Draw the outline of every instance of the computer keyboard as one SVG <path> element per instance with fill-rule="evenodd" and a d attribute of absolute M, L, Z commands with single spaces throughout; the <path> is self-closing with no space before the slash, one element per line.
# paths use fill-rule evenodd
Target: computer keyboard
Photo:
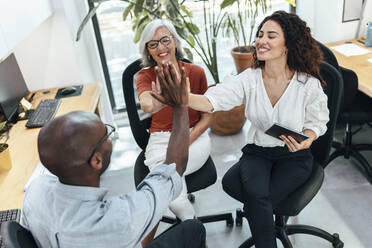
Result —
<path fill-rule="evenodd" d="M 31 115 L 29 119 L 26 124 L 26 127 L 31 128 L 41 127 L 53 118 L 55 115 L 62 100 L 58 99 L 46 99 L 41 101 L 35 110 Z"/>
<path fill-rule="evenodd" d="M 12 209 L 8 210 L 0 211 L 0 226 L 1 228 L 1 223 L 7 221 L 14 221 L 19 222 L 20 220 L 21 210 L 19 209 Z M 0 237 L 0 248 L 5 248 L 5 246 L 3 242 L 1 235 Z"/>

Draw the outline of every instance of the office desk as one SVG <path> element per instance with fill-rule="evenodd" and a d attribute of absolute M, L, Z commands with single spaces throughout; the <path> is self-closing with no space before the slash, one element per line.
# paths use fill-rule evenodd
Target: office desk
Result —
<path fill-rule="evenodd" d="M 12 167 L 10 171 L 0 173 L 0 210 L 19 208 L 21 209 L 24 195 L 23 188 L 29 178 L 38 162 L 40 161 L 37 150 L 37 136 L 41 128 L 27 129 L 25 126 L 26 120 L 24 121 L 20 121 L 12 127 L 10 134 L 10 138 L 8 141 L 12 163 Z M 59 116 L 75 110 L 82 110 L 99 113 L 97 111 L 97 107 L 99 103 L 101 88 L 100 83 L 93 83 L 89 84 L 85 84 L 81 95 L 61 99 L 62 101 L 55 116 Z M 36 92 L 32 103 L 34 109 L 40 101 L 41 99 L 54 98 L 58 88 L 48 89 L 49 93 L 43 94 L 48 90 L 41 90 Z"/>
<path fill-rule="evenodd" d="M 355 40 L 347 40 L 336 42 L 326 44 L 326 46 L 330 48 L 330 47 L 343 44 L 346 42 L 350 41 L 355 44 L 371 51 L 370 53 L 364 55 L 356 56 L 350 56 L 348 57 L 343 55 L 332 49 L 331 50 L 335 55 L 340 66 L 353 70 L 357 74 L 358 78 L 358 89 L 367 95 L 372 97 L 372 63 L 368 62 L 367 60 L 372 58 L 372 47 L 367 47 L 363 44 L 354 39 Z"/>

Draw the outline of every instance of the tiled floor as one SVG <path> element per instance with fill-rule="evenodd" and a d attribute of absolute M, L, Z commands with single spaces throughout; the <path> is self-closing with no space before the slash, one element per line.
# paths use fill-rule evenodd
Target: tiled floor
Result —
<path fill-rule="evenodd" d="M 356 162 L 337 157 L 325 170 L 325 180 L 321 190 L 306 208 L 296 218 L 290 218 L 290 222 L 313 225 L 333 233 L 338 232 L 346 248 L 370 248 L 372 241 L 372 213 L 371 209 L 372 203 L 372 187 L 353 164 Z M 212 141 L 212 156 L 217 168 L 218 178 L 217 183 L 202 191 L 195 193 L 196 198 L 195 207 L 197 215 L 201 215 L 225 212 L 231 212 L 235 213 L 235 209 L 242 206 L 241 204 L 230 197 L 222 190 L 221 179 L 229 167 L 235 163 L 241 154 L 240 149 L 245 143 L 246 134 L 250 124 L 247 122 L 242 132 L 231 136 L 220 136 L 210 133 Z M 129 191 L 134 189 L 132 166 L 140 150 L 134 141 L 129 127 L 123 127 L 118 130 L 120 138 L 115 144 L 110 171 L 104 174 L 101 184 L 111 189 L 111 195 Z M 250 236 L 250 230 L 245 219 L 242 227 L 227 228 L 224 222 L 206 224 L 207 234 L 208 247 L 238 247 L 244 240 Z M 305 235 L 297 235 L 291 238 L 294 247 L 305 248 L 311 247 L 318 248 L 332 247 L 331 244 L 319 238 Z M 367 142 L 372 143 L 372 129 L 365 126 L 362 131 L 356 135 L 356 142 Z M 365 152 L 367 158 L 372 164 L 372 152 Z M 342 138 L 342 129 L 338 129 L 336 136 Z M 165 229 L 167 224 L 161 224 L 159 231 Z"/>

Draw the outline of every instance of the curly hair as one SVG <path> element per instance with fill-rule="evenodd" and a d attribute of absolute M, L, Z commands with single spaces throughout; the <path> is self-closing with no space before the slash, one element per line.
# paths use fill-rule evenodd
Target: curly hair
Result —
<path fill-rule="evenodd" d="M 257 38 L 262 27 L 267 21 L 271 20 L 278 23 L 283 31 L 285 39 L 285 45 L 288 50 L 287 55 L 287 64 L 289 69 L 305 73 L 314 77 L 320 80 L 322 86 L 324 87 L 326 83 L 322 78 L 320 74 L 319 65 L 323 59 L 323 55 L 315 40 L 311 35 L 310 29 L 306 24 L 306 22 L 302 20 L 295 14 L 288 13 L 284 11 L 277 11 L 265 18 L 258 27 L 256 34 L 256 38 Z M 263 68 L 265 64 L 265 61 L 261 61 L 257 59 L 257 52 L 256 48 L 253 55 L 254 61 L 254 68 Z"/>

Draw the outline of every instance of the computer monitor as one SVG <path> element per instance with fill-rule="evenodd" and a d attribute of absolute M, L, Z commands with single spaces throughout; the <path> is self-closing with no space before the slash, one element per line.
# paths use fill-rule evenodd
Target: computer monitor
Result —
<path fill-rule="evenodd" d="M 4 115 L 5 119 L 11 121 L 17 112 L 18 106 L 22 98 L 28 94 L 28 89 L 25 82 L 22 74 L 20 70 L 14 54 L 10 54 L 5 60 L 0 63 L 0 113 Z"/>

